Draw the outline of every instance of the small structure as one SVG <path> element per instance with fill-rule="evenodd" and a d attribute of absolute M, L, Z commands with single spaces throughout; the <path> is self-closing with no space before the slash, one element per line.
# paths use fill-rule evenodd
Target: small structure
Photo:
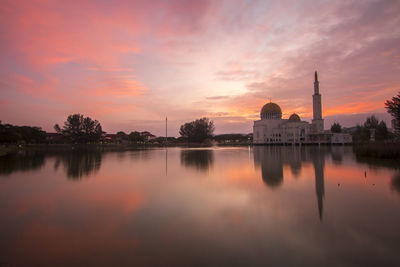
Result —
<path fill-rule="evenodd" d="M 157 138 L 156 137 L 156 136 L 147 131 L 143 131 L 145 132 L 141 132 L 140 134 L 144 139 L 146 141 L 151 141 Z"/>
<path fill-rule="evenodd" d="M 104 139 L 105 142 L 112 143 L 121 143 L 122 141 L 122 136 L 121 136 L 117 134 L 105 134 Z"/>
<path fill-rule="evenodd" d="M 46 142 L 50 144 L 57 144 L 62 143 L 66 140 L 64 140 L 64 136 L 62 134 L 58 133 L 47 133 L 46 131 Z"/>

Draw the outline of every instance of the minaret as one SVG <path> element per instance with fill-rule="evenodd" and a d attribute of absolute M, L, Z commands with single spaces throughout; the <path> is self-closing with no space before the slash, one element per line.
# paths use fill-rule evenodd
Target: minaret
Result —
<path fill-rule="evenodd" d="M 314 132 L 322 132 L 324 129 L 324 122 L 322 118 L 322 107 L 321 96 L 319 92 L 319 84 L 317 72 L 315 72 L 314 90 L 313 101 L 313 118 L 312 123 Z"/>

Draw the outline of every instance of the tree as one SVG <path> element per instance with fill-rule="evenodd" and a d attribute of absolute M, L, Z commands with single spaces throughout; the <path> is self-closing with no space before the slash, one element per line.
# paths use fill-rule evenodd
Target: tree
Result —
<path fill-rule="evenodd" d="M 100 140 L 102 133 L 102 129 L 101 125 L 97 120 L 93 120 L 89 117 L 85 117 L 80 114 L 72 114 L 74 115 L 69 115 L 62 129 L 57 123 L 54 127 L 57 133 L 61 133 L 66 137 L 73 143 L 80 143 L 97 142 Z"/>
<path fill-rule="evenodd" d="M 393 129 L 397 132 L 400 132 L 400 93 L 399 91 L 398 95 L 393 97 L 392 100 L 387 100 L 385 103 L 386 108 L 388 113 L 395 119 L 396 123 L 396 129 Z"/>
<path fill-rule="evenodd" d="M 371 132 L 371 130 L 375 130 L 375 140 L 380 141 L 385 140 L 391 138 L 390 134 L 387 129 L 386 123 L 382 120 L 379 123 L 379 121 L 373 114 L 372 116 L 367 118 L 363 126 L 358 125 L 356 130 L 353 134 L 354 141 L 358 141 L 365 142 L 370 140 Z"/>
<path fill-rule="evenodd" d="M 190 142 L 202 142 L 208 138 L 211 138 L 215 129 L 213 121 L 211 121 L 207 118 L 204 117 L 188 123 L 186 123 L 180 127 L 180 132 L 179 130 L 180 135 Z"/>
<path fill-rule="evenodd" d="M 22 126 L 16 126 L 9 124 L 0 124 L 0 143 L 41 143 L 45 142 L 46 138 L 46 133 L 42 129 L 38 127 Z"/>
<path fill-rule="evenodd" d="M 377 140 L 385 140 L 390 138 L 389 131 L 388 132 L 386 124 L 383 120 L 377 125 L 376 129 L 375 138 Z"/>
<path fill-rule="evenodd" d="M 121 131 L 120 131 L 116 133 L 122 140 L 128 140 L 129 138 L 129 137 L 125 132 Z"/>
<path fill-rule="evenodd" d="M 129 141 L 136 143 L 139 142 L 144 142 L 144 137 L 139 133 L 141 132 L 134 131 L 130 133 L 128 137 L 129 137 Z"/>
<path fill-rule="evenodd" d="M 364 124 L 364 127 L 368 129 L 375 129 L 377 128 L 379 124 L 379 120 L 373 115 L 372 116 L 367 118 Z"/>
<path fill-rule="evenodd" d="M 334 133 L 341 133 L 342 131 L 342 126 L 337 122 L 336 122 L 332 124 L 331 128 L 331 132 Z"/>

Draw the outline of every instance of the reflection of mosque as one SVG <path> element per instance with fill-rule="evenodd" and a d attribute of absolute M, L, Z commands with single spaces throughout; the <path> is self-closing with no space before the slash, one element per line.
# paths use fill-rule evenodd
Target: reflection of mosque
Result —
<path fill-rule="evenodd" d="M 318 209 L 320 220 L 322 220 L 323 212 L 324 184 L 324 175 L 325 155 L 328 151 L 327 148 L 313 147 L 306 147 L 308 148 L 293 146 L 288 147 L 276 146 L 270 146 L 262 147 L 256 146 L 254 149 L 254 161 L 256 167 L 261 167 L 261 172 L 263 181 L 268 187 L 277 188 L 282 184 L 284 178 L 283 175 L 283 166 L 288 164 L 294 177 L 298 177 L 301 173 L 302 162 L 310 162 L 314 165 L 316 193 L 318 205 Z"/>

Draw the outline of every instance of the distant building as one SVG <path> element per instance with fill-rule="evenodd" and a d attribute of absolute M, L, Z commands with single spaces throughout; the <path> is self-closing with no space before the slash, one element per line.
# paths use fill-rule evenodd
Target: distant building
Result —
<path fill-rule="evenodd" d="M 65 140 L 63 135 L 59 133 L 46 133 L 46 142 L 49 143 L 63 143 Z"/>
<path fill-rule="evenodd" d="M 346 133 L 333 133 L 324 130 L 324 120 L 322 117 L 322 98 L 319 92 L 319 84 L 317 72 L 315 72 L 313 103 L 313 119 L 311 124 L 305 121 L 302 121 L 298 115 L 294 113 L 287 119 L 282 119 L 282 111 L 278 104 L 270 102 L 264 105 L 261 110 L 260 115 L 261 120 L 254 121 L 253 132 L 253 143 L 256 144 L 344 144 L 353 142 L 350 134 Z"/>
<path fill-rule="evenodd" d="M 153 140 L 157 137 L 156 136 L 147 131 L 143 131 L 145 132 L 141 132 L 140 135 L 145 139 L 143 140 L 149 141 Z"/>
<path fill-rule="evenodd" d="M 120 143 L 122 142 L 122 137 L 120 135 L 114 134 L 105 134 L 104 139 L 105 142 Z"/>

